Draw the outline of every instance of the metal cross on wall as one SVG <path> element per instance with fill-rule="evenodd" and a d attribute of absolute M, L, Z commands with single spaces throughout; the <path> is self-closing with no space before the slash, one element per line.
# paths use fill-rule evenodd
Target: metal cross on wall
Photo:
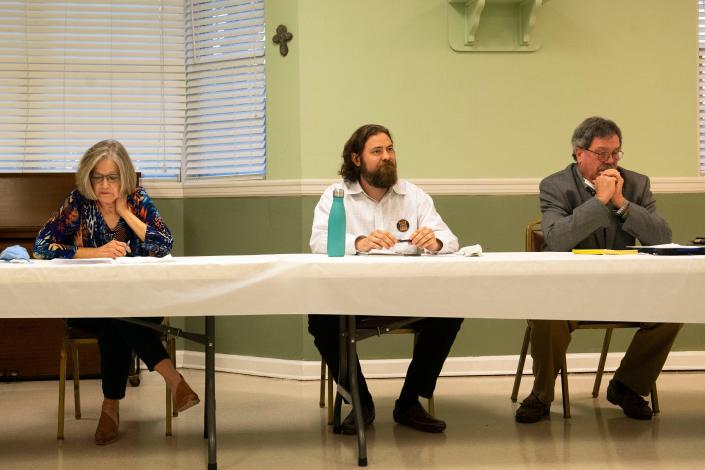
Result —
<path fill-rule="evenodd" d="M 272 39 L 274 43 L 279 45 L 280 52 L 282 56 L 286 56 L 289 52 L 287 43 L 293 39 L 293 34 L 287 31 L 287 27 L 284 25 L 279 25 L 276 30 L 276 34 L 274 35 Z"/>

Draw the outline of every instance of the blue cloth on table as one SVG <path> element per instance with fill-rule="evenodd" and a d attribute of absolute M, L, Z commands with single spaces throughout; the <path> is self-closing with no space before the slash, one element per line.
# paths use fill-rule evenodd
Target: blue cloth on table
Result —
<path fill-rule="evenodd" d="M 15 245 L 5 248 L 0 254 L 0 260 L 6 261 L 25 262 L 29 262 L 30 257 L 27 250 L 23 247 L 19 245 Z"/>

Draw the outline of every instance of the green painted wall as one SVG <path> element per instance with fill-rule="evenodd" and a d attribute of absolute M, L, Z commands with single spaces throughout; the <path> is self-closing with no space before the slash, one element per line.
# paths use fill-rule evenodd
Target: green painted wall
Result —
<path fill-rule="evenodd" d="M 634 169 L 658 176 L 696 175 L 697 140 L 697 3 L 693 0 L 559 0 L 547 2 L 539 11 L 534 35 L 544 46 L 535 53 L 456 53 L 449 48 L 446 24 L 447 0 L 299 0 L 297 16 L 290 10 L 278 17 L 298 25 L 292 45 L 299 73 L 301 177 L 322 178 L 334 176 L 343 142 L 357 126 L 368 121 L 386 124 L 394 133 L 399 155 L 405 160 L 400 173 L 406 178 L 508 177 L 541 177 L 561 166 L 570 151 L 569 138 L 576 124 L 588 115 L 599 114 L 614 118 L 624 129 L 627 160 Z M 279 93 L 279 86 L 291 90 L 292 76 L 269 75 L 270 93 Z M 282 58 L 270 47 L 267 65 L 278 72 L 291 57 Z M 290 138 L 269 132 L 270 149 Z M 278 8 L 282 3 L 269 1 L 266 8 Z M 272 169 L 272 176 L 289 177 Z"/>
<path fill-rule="evenodd" d="M 535 53 L 455 53 L 448 46 L 446 23 L 447 0 L 266 0 L 267 41 L 281 23 L 295 35 L 286 58 L 268 41 L 267 55 L 268 179 L 335 178 L 342 145 L 354 128 L 366 122 L 381 122 L 393 130 L 402 178 L 486 178 L 541 177 L 560 169 L 570 161 L 570 134 L 580 120 L 595 113 L 615 119 L 624 131 L 625 166 L 652 176 L 697 176 L 697 2 L 693 0 L 552 0 L 541 7 L 534 36 L 544 47 Z M 168 210 L 181 224 L 184 255 L 197 255 L 307 252 L 315 197 L 256 198 L 187 199 Z M 536 196 L 434 197 L 439 211 L 464 245 L 479 242 L 489 251 L 522 251 L 524 225 L 539 212 Z M 218 352 L 295 359 L 316 359 L 317 355 L 302 316 L 218 318 Z M 474 319 L 466 320 L 451 355 L 459 356 L 517 354 L 524 322 Z M 676 242 L 705 233 L 699 214 L 705 214 L 705 195 L 658 195 L 661 211 L 672 224 Z M 410 353 L 410 339 L 401 336 L 361 342 L 363 357 L 405 357 Z M 682 332 L 675 349 L 703 349 L 705 328 L 690 326 Z M 595 332 L 579 332 L 574 338 L 573 351 L 598 351 L 600 340 Z M 632 332 L 617 332 L 614 349 L 623 349 Z M 197 330 L 203 321 L 192 317 L 184 323 Z"/>
<path fill-rule="evenodd" d="M 184 200 L 180 199 L 165 199 L 155 198 L 154 202 L 158 209 L 160 214 L 171 231 L 174 238 L 174 244 L 172 252 L 173 256 L 181 256 L 185 255 L 184 222 Z"/>

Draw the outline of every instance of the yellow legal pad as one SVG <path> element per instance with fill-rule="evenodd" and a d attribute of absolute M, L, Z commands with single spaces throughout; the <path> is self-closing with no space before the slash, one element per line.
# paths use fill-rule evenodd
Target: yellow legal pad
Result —
<path fill-rule="evenodd" d="M 638 254 L 638 250 L 634 249 L 625 249 L 621 250 L 609 249 L 573 249 L 572 252 L 573 254 L 594 255 L 621 255 Z"/>

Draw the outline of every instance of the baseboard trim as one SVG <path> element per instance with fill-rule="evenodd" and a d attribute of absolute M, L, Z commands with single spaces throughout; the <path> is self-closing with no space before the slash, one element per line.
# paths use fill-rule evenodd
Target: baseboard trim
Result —
<path fill-rule="evenodd" d="M 222 354 L 216 354 L 215 361 L 216 371 L 275 378 L 299 380 L 316 380 L 320 378 L 320 361 L 291 360 Z M 476 376 L 509 375 L 515 374 L 518 362 L 518 355 L 501 356 L 455 357 L 448 358 L 440 376 Z M 385 359 L 383 360 L 361 360 L 362 367 L 367 378 L 404 378 L 410 359 Z M 665 371 L 682 371 L 705 370 L 705 351 L 678 351 L 670 354 L 664 367 Z M 568 370 L 572 373 L 595 372 L 599 358 L 598 353 L 576 353 L 567 355 Z M 177 350 L 177 366 L 192 369 L 204 369 L 205 359 L 204 353 L 200 352 Z M 625 353 L 609 353 L 606 363 L 605 371 L 615 371 Z M 524 373 L 531 374 L 531 358 L 527 357 Z"/>

